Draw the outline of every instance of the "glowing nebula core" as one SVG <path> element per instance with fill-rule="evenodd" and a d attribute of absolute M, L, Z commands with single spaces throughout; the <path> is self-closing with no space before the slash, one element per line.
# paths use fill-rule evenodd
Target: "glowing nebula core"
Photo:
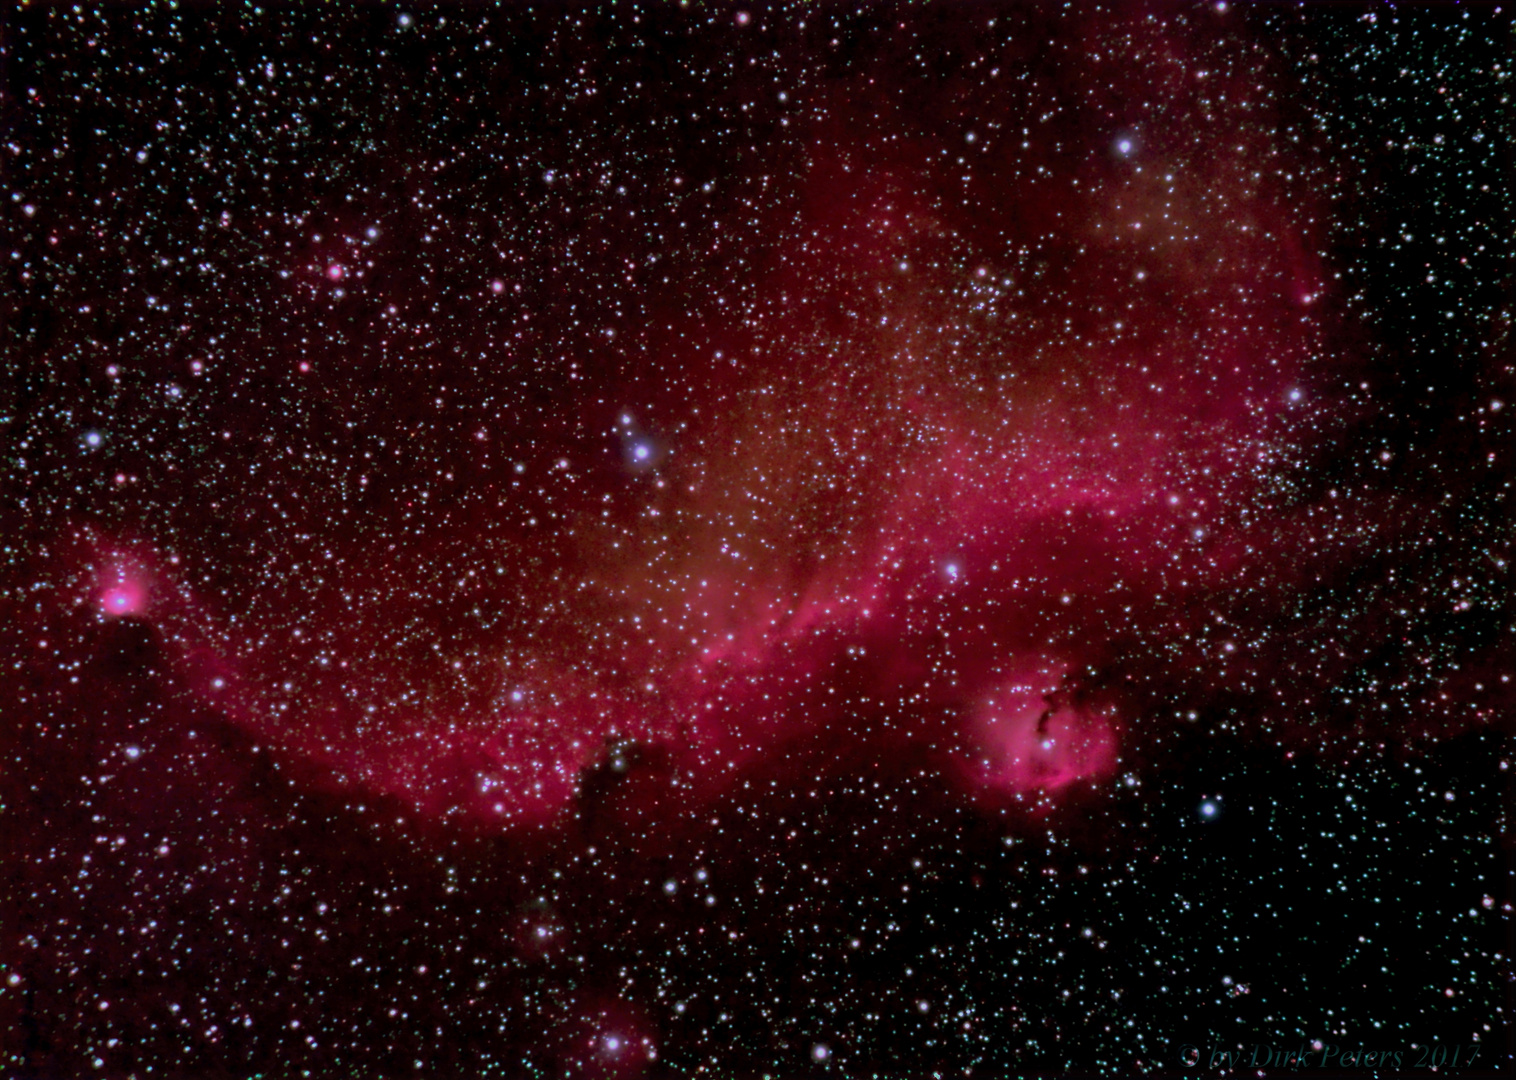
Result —
<path fill-rule="evenodd" d="M 1109 773 L 1117 763 L 1117 738 L 1108 718 L 1058 701 L 1057 692 L 1068 668 L 1046 662 L 1025 668 L 1023 673 L 1002 683 L 976 716 L 975 731 L 983 757 L 978 779 L 985 787 L 1013 792 L 1056 791 L 1080 779 L 1097 779 Z"/>
<path fill-rule="evenodd" d="M 96 589 L 97 605 L 101 615 L 108 618 L 139 617 L 148 614 L 150 591 L 145 572 L 135 561 L 118 556 L 106 558 L 104 568 L 99 572 Z"/>

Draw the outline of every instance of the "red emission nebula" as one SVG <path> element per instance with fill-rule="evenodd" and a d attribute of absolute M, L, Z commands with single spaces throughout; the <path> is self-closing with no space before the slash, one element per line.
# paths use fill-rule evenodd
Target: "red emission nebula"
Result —
<path fill-rule="evenodd" d="M 1203 139 L 1225 148 L 1176 177 L 1131 161 L 1170 158 L 1197 134 L 1185 121 L 1133 136 L 1116 131 L 1072 183 L 1043 184 L 1024 161 L 1058 161 L 1041 132 L 998 140 L 1026 178 L 1004 201 L 954 221 L 904 164 L 927 148 L 869 142 L 839 101 L 836 117 L 811 136 L 792 227 L 799 244 L 773 252 L 756 285 L 766 311 L 727 352 L 685 353 L 679 400 L 574 395 L 602 436 L 588 451 L 504 466 L 513 488 L 548 485 L 570 493 L 555 519 L 514 524 L 516 556 L 541 571 L 499 588 L 490 565 L 457 561 L 427 601 L 440 624 L 482 604 L 528 613 L 530 628 L 451 655 L 407 656 L 381 609 L 360 620 L 331 602 L 310 607 L 290 634 L 290 600 L 251 597 L 244 612 L 197 597 L 191 567 L 136 538 L 98 535 L 88 551 L 101 616 L 142 618 L 163 628 L 180 677 L 201 701 L 341 783 L 392 795 L 424 813 L 508 823 L 552 819 L 570 808 L 590 769 L 658 758 L 667 787 L 643 796 L 684 802 L 712 797 L 744 762 L 822 733 L 845 755 L 873 757 L 913 747 L 971 800 L 1038 800 L 1112 773 L 1138 714 L 1110 670 L 1133 642 L 1195 635 L 1187 612 L 1261 574 L 1289 576 L 1279 522 L 1249 512 L 1270 480 L 1308 362 L 1320 379 L 1322 329 L 1312 315 L 1327 276 L 1311 257 L 1315 212 L 1308 199 L 1284 203 L 1259 186 L 1260 169 L 1301 168 L 1240 124 L 1243 108 L 1212 118 Z M 1151 64 L 1132 68 L 1108 90 L 1182 115 L 1193 95 L 1160 37 Z M 337 591 L 360 592 L 379 571 L 405 575 L 393 542 L 373 550 L 358 538 L 327 554 Z M 912 287 L 992 229 L 999 257 L 974 262 L 950 292 Z M 617 348 L 610 334 L 585 367 L 609 363 Z M 1216 642 L 1209 662 L 1223 666 L 1235 644 Z M 696 329 L 667 312 L 673 339 Z M 404 581 L 381 586 L 406 605 Z M 494 432 L 472 433 L 486 454 Z M 1047 222 L 1064 221 L 1050 249 Z"/>
<path fill-rule="evenodd" d="M 0 17 L 5 290 L 0 290 L 0 702 L 0 1073 L 7 1077 L 775 1077 L 1158 1075 L 1223 1051 L 1235 1067 L 1263 1054 L 1387 1054 L 1495 1068 L 1509 987 L 1512 590 L 1508 110 L 1510 15 L 1498 5 L 1115 3 L 643 4 L 14 5 Z"/>

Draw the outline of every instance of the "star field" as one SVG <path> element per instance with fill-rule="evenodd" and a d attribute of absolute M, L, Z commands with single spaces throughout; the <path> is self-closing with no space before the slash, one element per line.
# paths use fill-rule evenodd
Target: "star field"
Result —
<path fill-rule="evenodd" d="M 1509 19 L 1498 6 L 1204 5 L 543 6 L 20 8 L 0 21 L 6 278 L 0 400 L 1 671 L 0 1071 L 17 1077 L 1115 1075 L 1260 1064 L 1257 1051 L 1458 1056 L 1466 1074 L 1508 1065 L 1512 662 Z"/>

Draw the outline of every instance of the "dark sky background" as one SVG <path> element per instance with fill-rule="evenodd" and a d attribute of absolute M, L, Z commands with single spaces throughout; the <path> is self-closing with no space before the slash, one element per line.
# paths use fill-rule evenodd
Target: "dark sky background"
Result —
<path fill-rule="evenodd" d="M 93 10 L 39 3 L 0 16 L 0 258 L 0 1074 L 21 1077 L 921 1077 L 1204 1072 L 1218 1051 L 1270 1074 L 1390 1065 L 1509 1066 L 1511 992 L 1512 433 L 1510 19 L 1499 7 L 1205 4 L 515 7 L 249 4 Z"/>

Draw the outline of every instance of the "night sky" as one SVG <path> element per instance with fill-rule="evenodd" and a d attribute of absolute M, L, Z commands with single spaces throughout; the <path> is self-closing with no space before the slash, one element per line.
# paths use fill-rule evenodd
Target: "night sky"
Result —
<path fill-rule="evenodd" d="M 1511 34 L 1497 6 L 1082 4 L 520 7 L 268 4 L 21 6 L 0 17 L 0 1074 L 18 1077 L 983 1077 L 1216 1072 L 1218 1050 L 1282 1076 L 1303 1047 L 1310 1071 L 1473 1061 L 1474 1074 L 1511 1060 L 1512 509 Z"/>

